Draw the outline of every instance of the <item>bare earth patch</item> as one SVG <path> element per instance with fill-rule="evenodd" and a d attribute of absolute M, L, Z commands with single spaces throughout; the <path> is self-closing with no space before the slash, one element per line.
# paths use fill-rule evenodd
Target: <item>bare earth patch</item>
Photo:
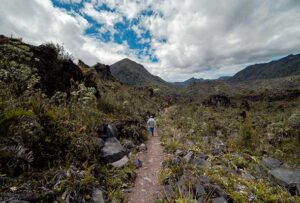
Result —
<path fill-rule="evenodd" d="M 150 137 L 147 143 L 147 151 L 142 153 L 138 154 L 138 158 L 143 162 L 143 166 L 137 172 L 137 179 L 135 180 L 135 184 L 131 192 L 128 197 L 129 203 L 153 203 L 157 198 L 161 197 L 163 191 L 162 187 L 159 183 L 158 178 L 161 166 L 161 163 L 165 160 L 165 155 L 163 151 L 163 147 L 160 144 L 159 136 L 157 134 L 153 137 Z"/>

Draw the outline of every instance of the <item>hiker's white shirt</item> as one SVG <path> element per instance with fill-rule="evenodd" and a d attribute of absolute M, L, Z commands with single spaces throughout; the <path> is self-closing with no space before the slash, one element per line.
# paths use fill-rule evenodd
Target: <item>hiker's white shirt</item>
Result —
<path fill-rule="evenodd" d="M 155 128 L 156 124 L 156 120 L 155 122 L 154 118 L 150 118 L 147 122 L 147 126 L 151 128 Z"/>

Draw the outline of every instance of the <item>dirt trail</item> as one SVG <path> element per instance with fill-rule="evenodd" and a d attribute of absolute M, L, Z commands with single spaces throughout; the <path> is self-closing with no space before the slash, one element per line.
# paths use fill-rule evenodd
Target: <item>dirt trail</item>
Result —
<path fill-rule="evenodd" d="M 163 147 L 160 144 L 159 137 L 156 132 L 155 137 L 150 137 L 147 143 L 147 151 L 139 154 L 138 157 L 143 163 L 143 166 L 137 172 L 137 178 L 135 181 L 135 186 L 133 187 L 128 199 L 130 203 L 153 203 L 158 198 L 162 196 L 162 188 L 158 181 L 158 176 L 161 168 L 161 164 L 165 158 L 165 155 L 163 151 Z"/>

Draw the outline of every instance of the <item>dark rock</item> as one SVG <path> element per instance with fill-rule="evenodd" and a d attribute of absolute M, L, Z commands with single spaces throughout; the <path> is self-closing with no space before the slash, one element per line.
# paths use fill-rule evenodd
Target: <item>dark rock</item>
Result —
<path fill-rule="evenodd" d="M 227 203 L 227 200 L 223 197 L 220 197 L 212 199 L 212 203 Z"/>
<path fill-rule="evenodd" d="M 138 148 L 139 151 L 146 151 L 147 149 L 147 147 L 143 142 Z"/>
<path fill-rule="evenodd" d="M 211 165 L 211 163 L 204 159 L 199 157 L 196 157 L 192 159 L 191 162 L 192 164 L 202 166 L 210 167 Z"/>
<path fill-rule="evenodd" d="M 129 160 L 127 156 L 125 156 L 119 160 L 115 162 L 111 163 L 111 165 L 117 168 L 120 168 L 126 165 L 127 165 L 127 164 Z"/>
<path fill-rule="evenodd" d="M 185 154 L 183 150 L 178 149 L 175 151 L 175 155 L 178 156 L 184 156 L 184 154 Z"/>
<path fill-rule="evenodd" d="M 225 106 L 225 107 L 229 106 L 231 102 L 230 103 L 230 99 L 226 96 L 224 95 L 213 95 L 209 97 L 204 103 L 204 104 L 212 106 L 217 106 L 215 107 L 221 106 Z"/>
<path fill-rule="evenodd" d="M 92 201 L 95 203 L 105 203 L 104 197 L 103 196 L 103 192 L 99 189 L 94 189 L 92 195 Z"/>
<path fill-rule="evenodd" d="M 190 162 L 193 156 L 193 152 L 191 151 L 187 153 L 183 158 L 186 162 Z"/>
<path fill-rule="evenodd" d="M 116 129 L 115 125 L 111 124 L 105 124 L 98 126 L 96 129 L 97 132 L 100 137 L 104 139 L 115 137 L 119 136 L 118 135 L 117 128 Z"/>
<path fill-rule="evenodd" d="M 198 199 L 197 198 L 197 203 L 205 203 L 205 201 L 206 203 L 205 198 L 201 197 Z"/>
<path fill-rule="evenodd" d="M 300 194 L 300 169 L 289 169 L 281 168 L 277 168 L 272 170 L 271 169 L 270 173 L 277 183 L 285 187 L 289 190 L 292 195 Z"/>
<path fill-rule="evenodd" d="M 206 193 L 205 189 L 202 184 L 198 183 L 193 186 L 194 189 L 194 193 L 197 199 L 205 195 L 206 195 Z"/>
<path fill-rule="evenodd" d="M 182 159 L 179 157 L 175 157 L 177 158 L 172 159 L 171 163 L 174 165 L 177 165 L 181 163 Z"/>
<path fill-rule="evenodd" d="M 129 150 L 134 148 L 135 146 L 133 142 L 131 140 L 125 139 L 123 142 L 123 146 L 127 149 Z"/>
<path fill-rule="evenodd" d="M 246 100 L 242 100 L 240 107 L 242 109 L 246 109 L 244 110 L 249 111 L 250 109 L 250 105 L 248 101 Z"/>
<path fill-rule="evenodd" d="M 221 197 L 226 196 L 226 192 L 218 185 L 214 185 L 216 184 L 209 182 L 211 183 L 206 183 L 203 185 L 205 189 L 205 190 L 207 193 L 211 192 L 212 197 Z"/>
<path fill-rule="evenodd" d="M 110 66 L 98 63 L 92 67 L 96 70 L 98 76 L 102 79 L 106 80 L 110 80 L 114 81 L 116 80 L 111 73 Z"/>
<path fill-rule="evenodd" d="M 262 159 L 262 164 L 266 167 L 270 169 L 272 169 L 280 167 L 283 163 L 279 160 L 269 157 L 265 158 Z"/>
<path fill-rule="evenodd" d="M 115 137 L 110 137 L 112 138 L 107 138 L 105 142 L 104 146 L 101 150 L 101 156 L 104 162 L 106 163 L 110 163 L 115 162 L 119 160 L 125 156 L 126 154 L 125 149 Z"/>
<path fill-rule="evenodd" d="M 142 162 L 142 161 L 138 159 L 134 159 L 133 162 L 133 163 L 136 168 L 136 169 L 141 168 L 143 163 Z"/>
<path fill-rule="evenodd" d="M 247 115 L 246 111 L 242 111 L 240 114 L 240 115 L 243 121 L 244 120 L 245 120 L 247 116 Z"/>
<path fill-rule="evenodd" d="M 187 188 L 186 179 L 184 175 L 180 177 L 180 178 L 176 184 L 179 189 L 181 193 L 181 194 L 185 195 L 189 195 L 190 191 L 188 187 Z"/>
<path fill-rule="evenodd" d="M 104 147 L 105 143 L 103 139 L 97 137 L 93 137 L 92 139 L 94 144 L 95 145 L 98 152 L 100 152 L 103 147 Z"/>
<path fill-rule="evenodd" d="M 221 154 L 225 152 L 222 148 L 216 148 L 212 150 L 212 155 L 216 156 Z"/>
<path fill-rule="evenodd" d="M 175 194 L 175 188 L 174 188 L 170 185 L 164 185 L 164 189 L 165 195 L 167 198 L 167 199 L 171 199 Z"/>

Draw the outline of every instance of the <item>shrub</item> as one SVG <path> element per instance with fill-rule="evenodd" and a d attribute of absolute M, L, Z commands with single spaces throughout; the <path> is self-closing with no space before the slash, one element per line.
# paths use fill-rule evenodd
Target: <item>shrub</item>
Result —
<path fill-rule="evenodd" d="M 248 122 L 246 122 L 242 124 L 240 128 L 240 145 L 249 149 L 253 149 L 257 146 L 258 142 L 257 142 L 258 140 L 257 135 L 251 124 Z"/>
<path fill-rule="evenodd" d="M 55 44 L 51 42 L 50 43 L 46 43 L 45 46 L 50 48 L 54 50 L 57 56 L 57 59 L 62 60 L 73 60 L 73 56 L 62 46 L 64 45 L 57 44 L 59 43 Z"/>

